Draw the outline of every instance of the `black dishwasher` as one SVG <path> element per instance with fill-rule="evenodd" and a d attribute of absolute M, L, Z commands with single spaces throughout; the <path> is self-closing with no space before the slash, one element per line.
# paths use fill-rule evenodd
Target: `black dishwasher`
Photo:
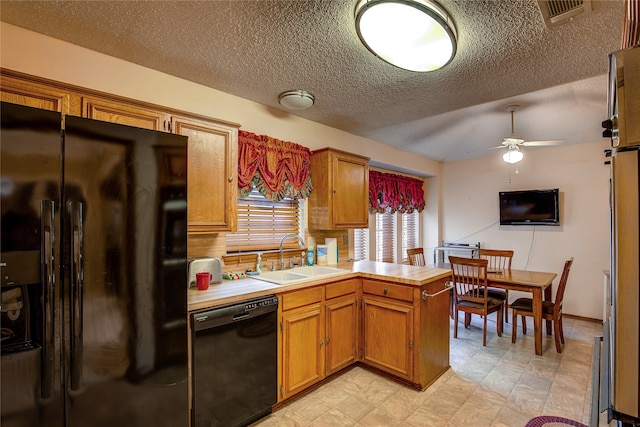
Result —
<path fill-rule="evenodd" d="M 227 306 L 195 312 L 191 315 L 192 337 L 192 382 L 193 386 L 192 401 L 192 426 L 198 427 L 222 426 L 226 427 L 245 426 L 270 413 L 271 407 L 277 400 L 277 312 L 278 300 L 275 295 Z"/>

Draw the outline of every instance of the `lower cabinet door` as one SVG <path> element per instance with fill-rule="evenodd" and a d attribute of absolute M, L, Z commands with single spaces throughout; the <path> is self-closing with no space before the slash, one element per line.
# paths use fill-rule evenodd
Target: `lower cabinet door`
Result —
<path fill-rule="evenodd" d="M 285 399 L 319 381 L 324 378 L 324 316 L 320 304 L 315 304 L 283 312 L 282 323 L 282 363 L 283 369 L 281 387 L 279 391 L 281 400 Z"/>
<path fill-rule="evenodd" d="M 358 314 L 357 301 L 355 293 L 347 296 L 327 300 L 325 304 L 326 323 L 325 346 L 326 368 L 326 374 L 329 375 L 356 362 L 357 356 L 356 356 L 358 337 Z"/>
<path fill-rule="evenodd" d="M 411 382 L 413 379 L 413 324 L 414 309 L 412 305 L 401 303 L 391 299 L 374 298 L 363 295 L 363 353 L 362 358 L 363 362 Z"/>

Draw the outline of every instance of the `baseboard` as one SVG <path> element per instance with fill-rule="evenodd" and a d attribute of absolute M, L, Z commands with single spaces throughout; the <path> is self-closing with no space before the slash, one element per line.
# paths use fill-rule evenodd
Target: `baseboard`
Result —
<path fill-rule="evenodd" d="M 568 318 L 585 321 L 594 323 L 598 323 L 601 324 L 603 320 L 599 319 L 586 317 L 573 315 L 564 313 L 563 312 L 562 316 Z"/>

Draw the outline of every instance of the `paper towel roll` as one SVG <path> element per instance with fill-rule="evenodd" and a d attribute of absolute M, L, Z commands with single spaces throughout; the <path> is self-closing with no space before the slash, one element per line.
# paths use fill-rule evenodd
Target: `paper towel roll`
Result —
<path fill-rule="evenodd" d="M 337 238 L 325 238 L 325 244 L 327 247 L 327 264 L 332 265 L 336 265 L 338 262 L 338 257 Z"/>

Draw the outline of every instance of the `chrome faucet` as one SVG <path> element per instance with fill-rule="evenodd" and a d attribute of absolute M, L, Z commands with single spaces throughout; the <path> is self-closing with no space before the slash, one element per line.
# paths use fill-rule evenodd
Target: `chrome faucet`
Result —
<path fill-rule="evenodd" d="M 302 248 L 306 245 L 305 244 L 301 236 L 297 234 L 293 233 L 288 233 L 290 234 L 285 234 L 280 241 L 279 247 L 280 259 L 280 269 L 283 270 L 285 269 L 284 257 L 283 244 L 284 240 L 288 237 L 295 237 L 297 238 L 301 248 Z"/>

